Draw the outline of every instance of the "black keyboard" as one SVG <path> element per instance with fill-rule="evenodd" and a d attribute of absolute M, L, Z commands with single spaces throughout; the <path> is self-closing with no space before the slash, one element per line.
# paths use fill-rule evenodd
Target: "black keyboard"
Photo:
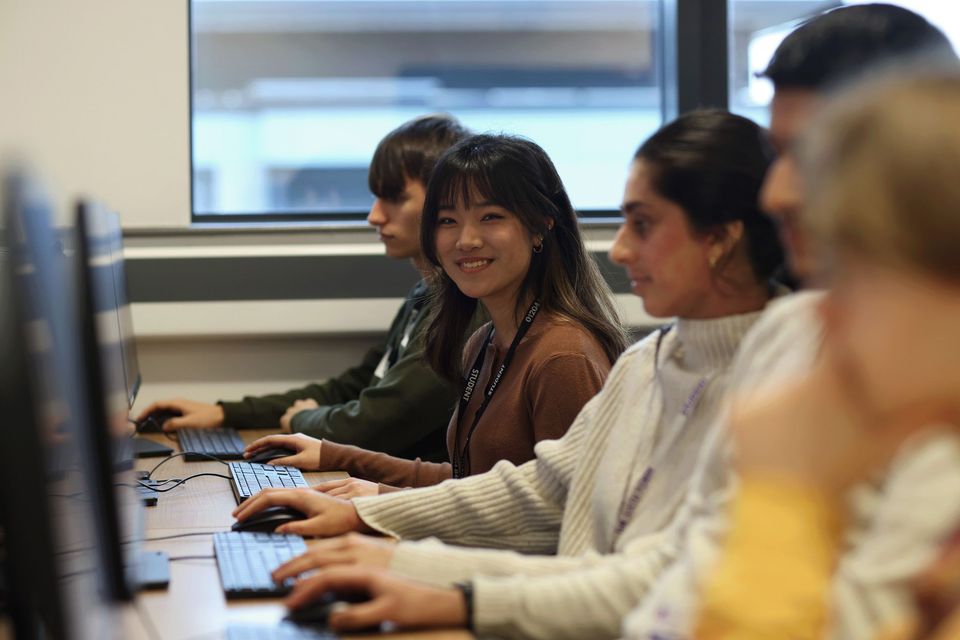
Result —
<path fill-rule="evenodd" d="M 283 622 L 275 626 L 271 626 L 248 624 L 233 624 L 227 627 L 226 640 L 340 640 L 341 637 L 329 632 L 310 627 L 300 626 L 290 622 Z"/>
<path fill-rule="evenodd" d="M 287 535 L 271 533 L 236 532 L 221 532 L 214 534 L 214 550 L 224 591 L 226 598 L 274 597 L 288 593 L 293 586 L 293 579 L 288 579 L 281 583 L 275 583 L 270 576 L 271 572 L 287 561 L 306 552 L 307 548 L 302 537 L 295 535 Z"/>
<path fill-rule="evenodd" d="M 188 461 L 198 461 L 209 460 L 207 456 L 211 456 L 222 459 L 242 459 L 245 446 L 238 433 L 232 429 L 182 429 L 177 432 L 181 451 L 185 453 L 184 458 Z"/>
<path fill-rule="evenodd" d="M 300 470 L 293 467 L 244 462 L 229 462 L 229 468 L 231 473 L 233 490 L 238 504 L 265 488 L 304 488 L 309 486 L 303 476 Z"/>

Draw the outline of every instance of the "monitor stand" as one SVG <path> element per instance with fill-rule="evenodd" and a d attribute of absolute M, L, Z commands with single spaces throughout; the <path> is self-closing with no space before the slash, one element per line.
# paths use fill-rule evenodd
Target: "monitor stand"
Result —
<path fill-rule="evenodd" d="M 143 551 L 140 556 L 139 569 L 137 577 L 139 588 L 143 590 L 164 589 L 168 587 L 170 579 L 169 564 L 169 559 L 166 553 L 158 551 Z"/>

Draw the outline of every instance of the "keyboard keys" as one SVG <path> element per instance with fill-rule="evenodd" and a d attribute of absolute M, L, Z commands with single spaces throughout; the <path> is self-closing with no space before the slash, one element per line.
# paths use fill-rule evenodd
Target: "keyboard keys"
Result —
<path fill-rule="evenodd" d="M 227 627 L 226 636 L 227 640 L 337 640 L 341 637 L 332 633 L 313 628 L 299 626 L 289 622 L 282 622 L 275 626 L 243 624 L 233 624 Z"/>
<path fill-rule="evenodd" d="M 201 461 L 210 459 L 201 454 L 223 459 L 242 459 L 245 446 L 243 440 L 234 429 L 181 429 L 177 433 L 181 450 L 185 453 L 184 458 L 188 461 Z"/>
<path fill-rule="evenodd" d="M 224 591 L 227 598 L 257 597 L 282 595 L 288 592 L 294 582 L 289 579 L 280 584 L 275 583 L 270 576 L 271 572 L 283 563 L 305 552 L 307 548 L 301 536 L 269 533 L 235 532 L 222 532 L 214 535 L 214 550 Z"/>
<path fill-rule="evenodd" d="M 293 467 L 244 462 L 230 462 L 229 467 L 233 481 L 233 488 L 238 504 L 265 488 L 300 488 L 309 486 L 303 476 L 300 470 Z"/>

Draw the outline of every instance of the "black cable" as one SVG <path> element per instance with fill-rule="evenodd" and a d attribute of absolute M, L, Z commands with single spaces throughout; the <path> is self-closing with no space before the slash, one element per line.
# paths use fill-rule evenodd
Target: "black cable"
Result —
<path fill-rule="evenodd" d="M 137 542 L 147 542 L 160 541 L 195 536 L 212 536 L 217 532 L 209 531 L 203 532 L 192 532 L 149 538 L 145 538 Z"/>
<path fill-rule="evenodd" d="M 170 562 L 182 561 L 187 560 L 211 560 L 215 559 L 215 555 L 195 555 L 191 556 L 185 556 L 169 557 L 168 560 Z"/>
<path fill-rule="evenodd" d="M 192 475 L 174 482 L 171 485 L 164 488 L 158 488 L 153 485 L 148 484 L 141 481 L 136 481 L 142 486 L 157 492 L 167 492 L 172 490 L 192 479 L 199 477 L 209 476 L 232 480 L 233 478 L 227 475 L 209 472 L 206 472 Z"/>
<path fill-rule="evenodd" d="M 229 467 L 229 463 L 215 456 L 214 456 L 200 452 L 179 452 L 168 456 L 155 465 L 147 474 L 146 479 L 151 479 L 153 473 L 161 466 L 167 462 L 175 458 L 184 456 L 189 454 L 201 456 L 218 462 Z"/>

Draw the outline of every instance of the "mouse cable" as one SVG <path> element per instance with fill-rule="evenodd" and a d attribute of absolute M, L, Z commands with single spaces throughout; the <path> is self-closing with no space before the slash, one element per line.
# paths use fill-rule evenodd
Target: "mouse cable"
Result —
<path fill-rule="evenodd" d="M 220 458 L 201 452 L 180 452 L 178 453 L 172 454 L 166 457 L 153 467 L 147 474 L 146 479 L 151 479 L 154 472 L 161 466 L 172 459 L 190 454 L 205 457 L 229 467 L 229 463 Z"/>
<path fill-rule="evenodd" d="M 190 560 L 213 560 L 217 556 L 211 555 L 189 555 L 187 556 L 183 556 L 169 557 L 167 561 L 172 562 Z"/>
<path fill-rule="evenodd" d="M 199 477 L 209 476 L 232 480 L 233 478 L 227 475 L 209 472 L 205 472 L 188 476 L 182 479 L 177 480 L 168 486 L 161 488 L 146 483 L 142 481 L 136 481 L 139 485 L 160 493 L 161 492 L 167 492 L 172 490 L 192 479 Z"/>
<path fill-rule="evenodd" d="M 150 480 L 150 485 L 144 480 L 137 480 L 135 484 L 122 482 L 114 483 L 114 486 L 118 487 L 121 486 L 133 488 L 147 487 L 155 490 L 156 487 L 166 485 L 172 483 L 182 481 L 178 478 L 171 478 L 173 479 L 157 480 Z"/>

